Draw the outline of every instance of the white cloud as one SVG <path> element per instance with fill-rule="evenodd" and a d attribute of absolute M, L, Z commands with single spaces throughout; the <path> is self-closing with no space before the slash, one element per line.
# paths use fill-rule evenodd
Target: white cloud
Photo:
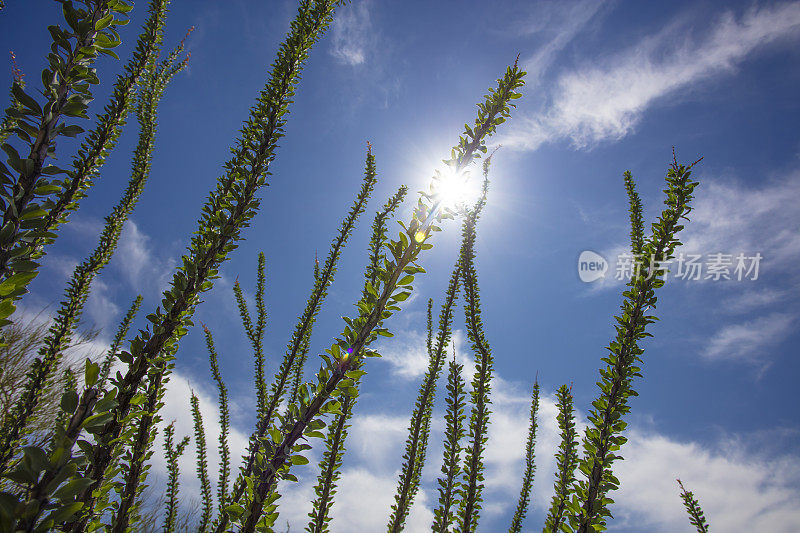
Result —
<path fill-rule="evenodd" d="M 429 360 L 426 344 L 427 340 L 426 334 L 415 330 L 409 330 L 395 333 L 394 337 L 383 341 L 377 349 L 382 356 L 380 360 L 392 364 L 392 374 L 407 379 L 415 379 L 421 377 L 428 370 Z M 461 363 L 471 362 L 469 366 L 475 365 L 466 356 L 465 332 L 461 330 L 454 330 L 450 344 L 446 349 L 446 359 L 452 357 L 452 348 L 455 344 L 456 353 Z"/>
<path fill-rule="evenodd" d="M 154 443 L 153 465 L 155 474 L 162 479 L 166 479 L 167 468 L 163 451 L 164 428 L 171 422 L 175 421 L 175 439 L 177 443 L 185 436 L 189 436 L 191 440 L 179 462 L 181 490 L 183 495 L 199 497 L 200 491 L 200 483 L 196 473 L 196 447 L 193 420 L 191 415 L 190 400 L 192 389 L 198 398 L 204 426 L 208 460 L 208 470 L 212 485 L 212 492 L 216 495 L 220 458 L 218 445 L 221 428 L 219 416 L 219 406 L 216 400 L 216 393 L 213 397 L 196 383 L 191 383 L 189 379 L 179 373 L 173 372 L 166 386 L 163 402 L 164 406 L 159 413 L 162 419 L 158 426 L 158 437 Z M 249 436 L 232 426 L 228 438 L 232 468 L 232 476 L 235 480 L 241 458 L 247 447 Z"/>
<path fill-rule="evenodd" d="M 145 287 L 157 294 L 166 288 L 175 265 L 174 260 L 163 258 L 152 249 L 149 236 L 142 232 L 134 221 L 129 218 L 124 227 L 112 263 L 118 268 L 131 287 L 140 290 Z"/>
<path fill-rule="evenodd" d="M 336 532 L 369 531 L 379 531 L 386 528 L 395 494 L 398 473 L 391 476 L 381 476 L 362 468 L 350 468 L 343 471 L 339 489 L 332 511 L 331 531 Z M 431 508 L 433 504 L 424 490 L 420 490 L 406 520 L 406 530 L 411 532 L 428 531 L 433 519 Z"/>
<path fill-rule="evenodd" d="M 405 416 L 394 416 L 379 414 L 369 414 L 354 416 L 348 438 L 348 451 L 354 454 L 359 464 L 367 468 L 372 472 L 393 473 L 395 464 L 402 455 L 401 451 L 407 434 L 410 414 Z"/>
<path fill-rule="evenodd" d="M 625 460 L 617 463 L 615 468 L 621 483 L 621 490 L 613 497 L 618 503 L 612 511 L 620 524 L 656 532 L 689 530 L 688 519 L 680 498 L 676 478 L 680 477 L 687 489 L 694 492 L 713 530 L 724 531 L 768 531 L 776 533 L 788 533 L 800 530 L 800 512 L 796 505 L 800 495 L 797 484 L 800 477 L 800 462 L 796 457 L 778 456 L 767 458 L 752 453 L 735 440 L 723 442 L 713 447 L 706 447 L 690 442 L 680 442 L 660 434 L 630 431 L 629 441 L 622 450 Z"/>
<path fill-rule="evenodd" d="M 374 44 L 374 40 L 368 0 L 358 0 L 339 9 L 334 20 L 332 31 L 333 47 L 330 53 L 341 63 L 353 66 L 364 64 L 367 60 L 371 48 Z"/>
<path fill-rule="evenodd" d="M 621 451 L 626 460 L 616 462 L 614 469 L 621 481 L 621 490 L 611 495 L 618 502 L 612 506 L 616 525 L 657 532 L 684 530 L 689 525 L 674 480 L 680 476 L 700 501 L 712 527 L 724 531 L 763 531 L 788 532 L 800 529 L 800 515 L 795 504 L 799 496 L 800 460 L 763 450 L 754 455 L 741 439 L 730 437 L 712 445 L 678 441 L 651 429 L 644 431 L 633 427 L 628 433 L 629 441 Z M 331 531 L 375 531 L 385 528 L 393 501 L 409 415 L 366 414 L 355 417 L 346 446 L 348 450 L 332 512 Z M 493 383 L 492 417 L 485 457 L 484 521 L 501 520 L 516 507 L 523 465 L 529 413 L 529 387 L 496 377 Z M 556 406 L 552 392 L 543 391 L 540 400 L 532 510 L 540 514 L 548 509 L 553 490 L 554 456 L 560 439 L 556 422 Z M 438 415 L 434 420 L 422 483 L 406 525 L 408 532 L 429 531 L 437 496 L 435 485 L 441 461 L 442 420 Z M 311 464 L 295 471 L 301 481 L 281 488 L 279 526 L 287 521 L 298 531 L 306 524 L 311 506 L 320 442 L 310 456 Z M 173 374 L 165 400 L 165 422 L 176 418 L 177 435 L 194 434 L 188 412 L 189 383 L 183 376 Z M 216 441 L 219 431 L 215 402 L 201 389 L 195 387 L 203 413 L 210 456 L 209 469 L 214 480 L 218 462 Z M 188 449 L 181 463 L 183 495 L 196 498 L 200 487 L 194 474 L 194 449 Z M 246 446 L 247 436 L 234 430 L 232 434 L 233 458 L 238 458 Z M 160 454 L 155 452 L 156 473 L 161 477 L 165 469 Z M 577 412 L 579 436 L 583 434 L 585 416 Z"/>
<path fill-rule="evenodd" d="M 714 360 L 728 359 L 733 360 L 740 360 L 755 363 L 763 362 L 769 356 L 769 351 L 786 338 L 791 332 L 796 321 L 796 317 L 792 314 L 775 312 L 741 324 L 728 325 L 719 330 L 710 340 L 703 354 L 707 358 Z"/>
<path fill-rule="evenodd" d="M 747 313 L 759 308 L 763 308 L 777 303 L 783 300 L 790 295 L 790 291 L 786 290 L 778 290 L 763 287 L 761 288 L 747 290 L 728 299 L 723 303 L 723 307 L 729 312 L 734 313 Z"/>
<path fill-rule="evenodd" d="M 707 37 L 699 41 L 675 37 L 689 34 L 692 28 L 684 24 L 670 24 L 655 36 L 646 38 L 634 46 L 603 61 L 598 66 L 588 65 L 561 76 L 552 91 L 552 102 L 547 111 L 531 117 L 516 118 L 510 130 L 499 142 L 506 146 L 533 150 L 546 141 L 568 138 L 578 147 L 586 147 L 605 140 L 617 140 L 629 134 L 638 123 L 646 109 L 662 99 L 712 76 L 733 71 L 738 64 L 751 54 L 766 45 L 795 38 L 800 31 L 800 3 L 794 2 L 752 9 L 737 19 L 729 10 L 723 13 L 711 27 L 701 33 Z"/>
<path fill-rule="evenodd" d="M 522 35 L 541 38 L 542 42 L 538 49 L 531 55 L 522 61 L 522 65 L 527 73 L 526 82 L 528 86 L 538 81 L 539 77 L 549 68 L 556 57 L 587 25 L 604 6 L 606 2 L 594 0 L 580 0 L 572 2 L 559 2 L 551 0 L 546 2 L 538 2 L 532 5 L 532 12 L 529 19 L 520 25 L 519 33 Z"/>
<path fill-rule="evenodd" d="M 763 258 L 760 265 L 760 275 L 766 275 L 772 271 L 789 271 L 795 275 L 800 257 L 800 235 L 796 230 L 800 217 L 800 207 L 795 200 L 800 196 L 800 171 L 795 171 L 784 178 L 759 187 L 749 187 L 733 181 L 703 179 L 697 191 L 697 196 L 684 237 L 682 249 L 688 252 L 707 254 L 720 252 L 733 254 L 744 253 L 749 256 L 759 251 Z"/>
<path fill-rule="evenodd" d="M 120 312 L 120 308 L 114 301 L 113 292 L 111 287 L 101 279 L 95 278 L 92 283 L 89 296 L 86 303 L 85 308 L 86 316 L 94 326 L 104 331 L 107 337 L 111 337 L 111 330 L 114 329 L 117 322 L 116 318 Z"/>

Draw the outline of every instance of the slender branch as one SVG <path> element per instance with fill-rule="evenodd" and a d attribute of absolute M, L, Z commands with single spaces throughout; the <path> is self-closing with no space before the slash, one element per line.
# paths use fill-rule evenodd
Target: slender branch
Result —
<path fill-rule="evenodd" d="M 312 2 L 305 0 L 301 5 L 299 16 L 292 24 L 291 32 L 279 51 L 268 82 L 251 111 L 251 118 L 244 124 L 241 137 L 231 159 L 226 165 L 226 175 L 219 179 L 216 190 L 210 194 L 188 251 L 174 275 L 170 288 L 164 293 L 163 306 L 148 316 L 153 325 L 152 333 L 146 329 L 131 341 L 130 352 L 123 352 L 119 358 L 130 365 L 125 376 L 114 382 L 119 391 L 118 403 L 113 412 L 113 420 L 109 422 L 95 448 L 93 461 L 86 475 L 95 482 L 81 493 L 79 499 L 87 509 L 93 508 L 93 491 L 99 487 L 114 456 L 114 443 L 121 433 L 137 389 L 158 355 L 171 356 L 175 353 L 178 341 L 186 332 L 201 292 L 211 289 L 219 267 L 241 238 L 241 234 L 261 204 L 255 193 L 266 184 L 267 169 L 274 158 L 278 139 L 282 137 L 288 108 L 294 94 L 302 64 L 311 48 L 329 22 L 333 9 L 332 2 Z M 74 523 L 73 532 L 85 531 L 86 519 Z"/>
<path fill-rule="evenodd" d="M 98 387 L 102 389 L 104 387 L 109 375 L 111 367 L 124 340 L 130 328 L 131 324 L 139 310 L 143 299 L 141 295 L 137 295 L 131 306 L 122 320 L 105 358 L 101 370 L 100 379 Z"/>
<path fill-rule="evenodd" d="M 540 387 L 537 378 L 534 383 L 532 393 L 530 417 L 528 437 L 526 447 L 525 469 L 518 503 L 509 529 L 509 533 L 518 533 L 521 529 L 523 521 L 527 513 L 535 470 L 535 445 L 538 422 L 539 397 Z"/>
<path fill-rule="evenodd" d="M 107 265 L 114 253 L 125 222 L 135 207 L 149 177 L 154 147 L 157 122 L 157 106 L 172 75 L 165 76 L 160 72 L 150 72 L 137 108 L 140 130 L 139 140 L 133 156 L 131 177 L 121 199 L 106 218 L 104 227 L 96 247 L 90 256 L 75 269 L 65 292 L 65 298 L 39 352 L 39 356 L 31 366 L 23 391 L 11 415 L 3 421 L 0 447 L 0 472 L 5 470 L 15 447 L 25 428 L 30 422 L 44 390 L 49 386 L 50 379 L 71 339 L 89 293 L 91 284 L 99 272 Z"/>
<path fill-rule="evenodd" d="M 202 418 L 199 407 L 199 401 L 196 395 L 192 391 L 191 398 L 191 408 L 195 434 L 197 474 L 201 484 L 202 506 L 202 513 L 198 530 L 200 532 L 206 532 L 211 520 L 213 508 L 213 503 L 207 465 L 207 456 L 205 435 Z"/>
<path fill-rule="evenodd" d="M 679 223 L 690 211 L 689 205 L 697 182 L 690 180 L 691 168 L 674 163 L 667 173 L 666 208 L 657 221 L 652 224 L 652 236 L 643 244 L 641 268 L 632 278 L 624 295 L 616 338 L 608 347 L 609 354 L 602 359 L 608 366 L 600 371 L 601 379 L 598 383 L 600 394 L 593 404 L 583 442 L 584 453 L 578 467 L 589 479 L 574 483 L 572 499 L 568 505 L 570 526 L 580 533 L 586 533 L 605 527 L 605 518 L 611 515 L 607 505 L 612 502 L 606 495 L 619 485 L 611 470 L 611 465 L 619 456 L 615 453 L 627 440 L 622 434 L 627 425 L 622 417 L 629 412 L 628 398 L 637 394 L 632 387 L 633 379 L 641 375 L 641 369 L 637 365 L 643 352 L 637 343 L 650 334 L 645 331 L 646 326 L 657 318 L 645 314 L 648 308 L 654 308 L 657 302 L 655 290 L 664 285 L 663 272 L 656 262 L 670 260 L 678 242 L 676 235 L 684 227 Z"/>
<path fill-rule="evenodd" d="M 439 505 L 434 511 L 434 519 L 431 530 L 438 533 L 447 533 L 454 517 L 453 506 L 458 503 L 456 499 L 457 489 L 457 479 L 460 472 L 460 455 L 462 448 L 460 441 L 464 437 L 465 401 L 464 391 L 465 383 L 462 377 L 463 365 L 457 363 L 454 352 L 453 357 L 449 364 L 447 389 L 449 394 L 446 400 L 447 409 L 445 416 L 446 425 L 443 461 L 441 471 L 445 478 L 438 478 Z"/>
<path fill-rule="evenodd" d="M 173 441 L 174 435 L 174 421 L 167 426 L 165 433 L 165 440 L 164 447 L 168 470 L 168 479 L 166 493 L 166 505 L 164 516 L 163 529 L 164 533 L 171 533 L 175 530 L 178 506 L 179 482 L 179 469 L 178 460 L 183 453 L 185 448 L 189 442 L 189 437 L 184 437 L 182 441 L 175 446 Z"/>
<path fill-rule="evenodd" d="M 698 533 L 709 533 L 709 527 L 699 503 L 692 492 L 685 489 L 680 479 L 676 481 L 679 485 L 683 502 L 689 516 L 689 520 L 692 525 L 696 527 Z"/>
<path fill-rule="evenodd" d="M 485 204 L 488 187 L 488 178 L 484 178 L 483 194 L 464 225 L 462 251 L 460 260 L 462 265 L 461 275 L 464 288 L 465 316 L 468 336 L 476 356 L 476 371 L 473 377 L 470 399 L 472 405 L 468 438 L 460 494 L 460 501 L 457 518 L 459 522 L 458 530 L 465 533 L 473 531 L 477 528 L 483 484 L 483 453 L 488 434 L 490 394 L 493 365 L 493 358 L 483 330 L 477 274 L 474 264 L 475 256 L 476 225 L 479 214 Z M 484 175 L 488 174 L 488 158 L 484 167 Z"/>
<path fill-rule="evenodd" d="M 209 353 L 209 360 L 214 381 L 216 382 L 219 394 L 220 414 L 220 423 L 221 427 L 219 439 L 220 465 L 218 485 L 218 505 L 220 509 L 224 508 L 227 504 L 228 500 L 227 492 L 230 473 L 230 450 L 228 442 L 228 437 L 230 429 L 230 417 L 229 413 L 227 389 L 222 379 L 218 364 L 218 358 L 211 331 L 203 324 L 207 348 Z"/>
<path fill-rule="evenodd" d="M 565 507 L 570 495 L 570 490 L 575 478 L 575 470 L 577 463 L 577 435 L 575 429 L 573 403 L 573 398 L 569 387 L 562 385 L 556 392 L 558 408 L 557 418 L 561 436 L 561 442 L 556 457 L 557 466 L 556 471 L 556 478 L 554 486 L 554 495 L 551 501 L 551 506 L 545 521 L 544 531 L 554 533 L 562 531 L 561 526 L 564 522 Z"/>

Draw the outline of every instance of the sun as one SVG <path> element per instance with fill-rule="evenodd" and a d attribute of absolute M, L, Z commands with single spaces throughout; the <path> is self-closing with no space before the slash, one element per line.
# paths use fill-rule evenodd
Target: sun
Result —
<path fill-rule="evenodd" d="M 481 192 L 480 187 L 477 180 L 471 179 L 468 171 L 457 172 L 450 168 L 441 171 L 437 171 L 431 186 L 434 197 L 441 207 L 446 209 L 455 210 L 473 205 L 479 199 Z"/>

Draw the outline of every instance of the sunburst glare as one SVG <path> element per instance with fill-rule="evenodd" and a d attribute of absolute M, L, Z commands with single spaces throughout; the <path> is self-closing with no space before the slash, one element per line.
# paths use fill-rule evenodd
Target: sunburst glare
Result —
<path fill-rule="evenodd" d="M 433 180 L 432 187 L 435 199 L 440 203 L 441 207 L 449 209 L 457 209 L 469 206 L 476 202 L 481 194 L 481 190 L 479 181 L 471 177 L 468 171 L 457 172 L 449 168 L 442 171 L 437 171 L 435 179 Z"/>

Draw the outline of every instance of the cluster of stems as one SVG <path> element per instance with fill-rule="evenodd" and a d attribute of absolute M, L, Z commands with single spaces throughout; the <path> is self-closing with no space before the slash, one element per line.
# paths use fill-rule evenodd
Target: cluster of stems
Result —
<path fill-rule="evenodd" d="M 123 0 L 62 1 L 66 27 L 51 26 L 52 44 L 39 101 L 30 95 L 20 73 L 15 75 L 10 104 L 0 125 L 0 143 L 8 159 L 0 167 L 0 327 L 10 324 L 16 301 L 24 295 L 57 228 L 79 207 L 120 135 L 129 113 L 134 109 L 140 128 L 127 189 L 107 217 L 96 248 L 75 270 L 13 409 L 4 415 L 0 429 L 0 531 L 130 531 L 141 525 L 142 501 L 165 393 L 180 339 L 187 333 L 202 293 L 208 291 L 260 207 L 258 193 L 265 185 L 308 52 L 324 33 L 342 0 L 300 0 L 296 15 L 214 190 L 209 193 L 190 243 L 158 307 L 146 317 L 149 325 L 125 341 L 143 301 L 140 295 L 131 304 L 102 363 L 86 360 L 82 373 L 59 364 L 74 335 L 93 281 L 112 257 L 124 225 L 136 205 L 149 176 L 155 141 L 158 105 L 171 78 L 186 66 L 182 43 L 160 60 L 168 0 L 150 0 L 147 18 L 131 58 L 114 85 L 110 101 L 84 139 L 69 170 L 47 164 L 55 154 L 56 137 L 83 135 L 81 126 L 66 123 L 67 118 L 86 118 L 92 85 L 100 81 L 92 65 L 100 53 L 111 55 L 121 39 L 117 31 L 131 6 Z M 447 374 L 444 447 L 432 531 L 476 532 L 481 516 L 494 358 L 483 323 L 477 265 L 477 224 L 487 197 L 490 162 L 486 141 L 510 115 L 525 75 L 515 61 L 482 100 L 472 126 L 467 124 L 445 163 L 451 173 L 465 179 L 474 161 L 483 158 L 483 191 L 474 206 L 447 206 L 440 193 L 442 176 L 438 170 L 393 238 L 388 225 L 408 193 L 403 186 L 375 213 L 368 247 L 363 288 L 339 335 L 328 344 L 315 375 L 306 382 L 305 369 L 315 324 L 333 283 L 339 261 L 377 184 L 376 160 L 368 142 L 362 185 L 333 239 L 323 265 L 315 259 L 312 290 L 271 382 L 267 382 L 264 337 L 267 328 L 265 254 L 258 254 L 254 317 L 237 278 L 233 293 L 254 358 L 255 426 L 238 474 L 232 479 L 228 394 L 211 330 L 203 324 L 212 377 L 217 385 L 221 425 L 216 503 L 208 470 L 208 450 L 198 396 L 192 393 L 190 401 L 202 502 L 199 531 L 269 531 L 277 521 L 280 484 L 298 480 L 291 468 L 307 464 L 313 438 L 325 442 L 306 531 L 328 532 L 351 420 L 377 338 L 393 336 L 385 325 L 411 295 L 425 254 L 446 219 L 462 218 L 461 246 L 444 295 L 435 334 L 432 299 L 427 306 L 427 353 L 429 360 L 411 413 L 398 482 L 386 529 L 402 532 L 422 483 L 438 383 L 448 357 L 459 294 L 463 297 L 464 323 L 475 365 L 469 391 L 453 346 Z M 641 374 L 642 341 L 665 276 L 655 259 L 671 259 L 697 183 L 690 179 L 692 166 L 679 165 L 674 158 L 667 175 L 666 207 L 645 237 L 642 204 L 629 171 L 623 175 L 630 206 L 631 250 L 644 260 L 626 289 L 614 340 L 609 344 L 579 454 L 571 386 L 556 390 L 560 440 L 552 499 L 543 530 L 585 533 L 604 530 L 617 480 L 611 469 L 623 444 L 635 377 Z M 538 378 L 533 386 L 521 489 L 509 532 L 520 532 L 528 510 L 534 476 L 540 388 Z M 168 473 L 163 530 L 175 531 L 180 510 L 178 461 L 190 439 L 176 441 L 174 423 L 166 427 L 164 447 Z M 60 406 L 47 446 L 25 445 L 42 397 L 60 372 L 65 374 Z M 698 501 L 678 481 L 691 524 L 704 533 L 709 529 Z"/>

